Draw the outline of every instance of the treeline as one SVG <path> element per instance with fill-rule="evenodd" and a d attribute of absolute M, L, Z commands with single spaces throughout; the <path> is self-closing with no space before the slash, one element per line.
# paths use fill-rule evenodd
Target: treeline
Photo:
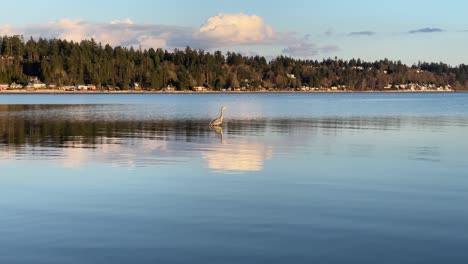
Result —
<path fill-rule="evenodd" d="M 345 60 L 329 58 L 321 61 L 313 60 L 303 60 L 280 56 L 270 61 L 260 56 L 246 56 L 236 53 L 208 52 L 188 48 L 171 52 L 161 49 L 152 49 L 145 50 L 123 47 L 104 46 L 92 40 L 85 40 L 80 43 L 57 39 L 31 39 L 24 41 L 21 36 L 6 37 L 0 38 L 0 83 L 17 83 L 26 84 L 31 76 L 36 76 L 44 83 L 59 86 L 91 84 L 101 87 L 118 87 L 122 89 L 132 89 L 135 82 L 145 89 L 161 89 L 167 86 L 172 86 L 179 90 L 185 90 L 200 86 L 215 90 L 244 87 L 245 89 L 254 90 L 261 88 L 272 89 L 286 89 L 304 87 L 322 87 L 345 86 L 350 90 L 381 90 L 385 87 L 413 83 L 443 86 L 450 85 L 455 89 L 468 89 L 468 65 L 461 65 L 453 67 L 443 63 L 420 63 L 416 65 L 408 66 L 399 61 L 383 60 L 372 62 L 364 62 L 359 59 Z"/>
<path fill-rule="evenodd" d="M 90 145 L 109 144 L 114 138 L 118 142 L 125 138 L 143 138 L 153 140 L 157 138 L 165 140 L 174 139 L 190 142 L 194 142 L 195 137 L 199 140 L 204 138 L 209 139 L 214 131 L 207 129 L 207 125 L 210 120 L 204 119 L 193 119 L 189 120 L 181 119 L 150 120 L 127 118 L 114 118 L 107 115 L 98 115 L 91 118 L 75 118 L 71 123 L 68 117 L 59 115 L 53 118 L 40 114 L 52 111 L 71 113 L 83 111 L 95 112 L 92 105 L 79 106 L 73 105 L 58 105 L 54 104 L 42 105 L 14 105 L 0 104 L 0 141 L 3 146 L 12 147 L 28 145 L 29 146 L 64 147 L 76 145 Z M 239 135 L 245 135 L 265 130 L 270 127 L 279 133 L 291 133 L 291 129 L 300 127 L 305 125 L 303 120 L 298 120 L 285 118 L 272 121 L 267 119 L 258 119 L 254 122 L 245 122 L 241 120 L 232 120 L 225 124 Z M 352 120 L 353 124 L 361 121 Z M 30 114 L 32 111 L 37 114 Z"/>

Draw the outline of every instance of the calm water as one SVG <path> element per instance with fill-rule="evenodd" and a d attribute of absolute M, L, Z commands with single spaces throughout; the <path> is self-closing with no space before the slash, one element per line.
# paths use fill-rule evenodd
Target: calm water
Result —
<path fill-rule="evenodd" d="M 468 94 L 295 94 L 195 95 L 0 95 L 0 263 L 295 263 L 468 263 Z M 223 129 L 213 130 L 206 125 L 216 115 L 221 105 L 228 105 Z"/>

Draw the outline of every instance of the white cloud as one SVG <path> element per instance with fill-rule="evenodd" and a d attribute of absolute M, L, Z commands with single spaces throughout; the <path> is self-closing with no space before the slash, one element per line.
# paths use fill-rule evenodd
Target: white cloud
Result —
<path fill-rule="evenodd" d="M 143 35 L 137 38 L 137 39 L 139 43 L 142 47 L 166 47 L 168 46 L 166 38 L 163 37 L 165 36 L 155 36 L 147 35 Z"/>
<path fill-rule="evenodd" d="M 47 27 L 51 29 L 55 29 L 56 37 L 64 39 L 76 41 L 80 41 L 84 39 L 89 37 L 92 33 L 92 27 L 90 27 L 89 23 L 80 21 L 81 20 L 74 20 L 64 19 L 62 20 L 48 23 Z"/>
<path fill-rule="evenodd" d="M 129 19 L 117 20 L 113 20 L 107 23 L 101 22 L 92 22 L 80 20 L 62 19 L 61 20 L 40 24 L 29 25 L 24 27 L 13 27 L 9 25 L 0 25 L 0 34 L 5 35 L 22 34 L 27 38 L 30 36 L 37 38 L 41 37 L 46 38 L 59 38 L 77 42 L 86 39 L 94 38 L 96 41 L 115 46 L 121 45 L 122 46 L 141 46 L 144 48 L 170 48 L 179 47 L 179 44 L 187 43 L 181 46 L 191 45 L 194 41 L 192 36 L 194 29 L 187 27 L 171 26 L 155 24 L 135 24 Z"/>
<path fill-rule="evenodd" d="M 13 28 L 11 25 L 0 25 L 0 34 L 1 36 L 8 35 L 13 35 L 14 33 L 13 34 L 14 30 L 14 26 Z"/>
<path fill-rule="evenodd" d="M 208 18 L 204 25 L 201 26 L 195 36 L 198 38 L 207 39 L 227 45 L 244 45 L 261 44 L 274 38 L 274 32 L 271 27 L 266 25 L 261 17 L 255 15 L 235 14 L 221 14 L 219 15 Z"/>
<path fill-rule="evenodd" d="M 308 38 L 297 38 L 297 33 L 285 32 L 275 32 L 272 27 L 268 26 L 262 18 L 256 15 L 236 14 L 221 14 L 208 18 L 200 28 L 146 23 L 134 23 L 130 18 L 118 19 L 107 22 L 93 22 L 76 19 L 63 19 L 46 23 L 29 25 L 22 27 L 16 27 L 9 25 L 0 25 L 0 35 L 7 35 L 22 34 L 28 39 L 30 35 L 35 38 L 43 37 L 48 39 L 55 38 L 65 39 L 77 42 L 92 38 L 99 42 L 113 46 L 130 46 L 146 48 L 161 48 L 165 49 L 182 48 L 189 46 L 196 49 L 229 49 L 255 45 L 275 47 L 281 50 L 286 46 L 284 53 L 292 55 L 314 55 L 322 51 L 311 43 Z"/>

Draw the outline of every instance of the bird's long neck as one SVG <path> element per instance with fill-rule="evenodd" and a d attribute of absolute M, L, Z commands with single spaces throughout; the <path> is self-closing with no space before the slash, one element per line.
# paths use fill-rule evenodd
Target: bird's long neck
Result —
<path fill-rule="evenodd" d="M 222 107 L 221 112 L 221 113 L 219 118 L 222 119 L 223 119 L 224 115 L 224 110 Z"/>

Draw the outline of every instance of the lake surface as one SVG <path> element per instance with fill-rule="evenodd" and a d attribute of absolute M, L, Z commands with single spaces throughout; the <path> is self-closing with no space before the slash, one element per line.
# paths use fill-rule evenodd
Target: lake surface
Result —
<path fill-rule="evenodd" d="M 313 263 L 468 263 L 468 94 L 464 93 L 415 94 L 291 94 L 123 95 L 0 95 L 0 263 Z M 219 114 L 221 105 L 228 105 L 224 127 L 215 130 L 208 127 L 208 122 Z"/>

